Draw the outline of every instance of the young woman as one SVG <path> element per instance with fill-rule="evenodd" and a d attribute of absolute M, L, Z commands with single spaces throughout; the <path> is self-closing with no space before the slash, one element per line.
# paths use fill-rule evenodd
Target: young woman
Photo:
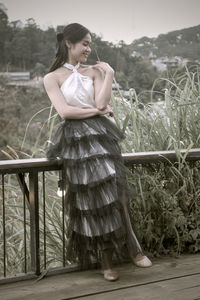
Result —
<path fill-rule="evenodd" d="M 68 187 L 68 192 L 65 198 L 66 208 L 69 215 L 67 257 L 70 261 L 78 259 L 82 266 L 85 267 L 96 258 L 101 259 L 103 275 L 106 280 L 116 280 L 119 276 L 112 266 L 112 257 L 121 258 L 126 248 L 134 264 L 140 267 L 148 267 L 152 265 L 151 261 L 145 256 L 131 226 L 128 208 L 130 193 L 126 180 L 128 169 L 124 166 L 118 142 L 125 136 L 112 120 L 113 112 L 109 104 L 111 97 L 114 71 L 108 63 L 99 61 L 93 66 L 84 65 L 91 51 L 91 34 L 88 29 L 77 23 L 73 23 L 66 26 L 61 34 L 57 34 L 58 46 L 55 60 L 48 73 L 44 78 L 44 85 L 47 93 L 53 105 L 63 121 L 57 130 L 47 153 L 47 158 L 52 159 L 59 157 L 63 160 Z"/>

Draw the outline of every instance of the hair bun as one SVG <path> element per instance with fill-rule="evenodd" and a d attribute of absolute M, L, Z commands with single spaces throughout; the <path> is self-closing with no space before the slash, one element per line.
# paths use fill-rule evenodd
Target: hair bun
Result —
<path fill-rule="evenodd" d="M 57 36 L 57 41 L 60 42 L 63 40 L 63 33 L 58 33 Z"/>

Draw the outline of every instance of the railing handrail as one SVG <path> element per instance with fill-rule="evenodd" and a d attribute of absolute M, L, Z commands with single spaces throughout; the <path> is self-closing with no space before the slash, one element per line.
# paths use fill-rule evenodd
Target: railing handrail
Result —
<path fill-rule="evenodd" d="M 131 153 L 125 153 L 123 154 L 124 160 L 125 162 L 140 163 L 164 162 L 171 161 L 169 162 L 177 161 L 180 157 L 180 153 L 182 156 L 186 155 L 185 158 L 187 160 L 200 160 L 200 148 L 194 148 L 189 150 L 187 149 L 172 150 L 160 151 L 141 152 Z"/>
<path fill-rule="evenodd" d="M 51 166 L 58 166 L 60 160 L 49 160 L 46 158 L 35 158 L 31 159 L 26 159 L 0 160 L 0 170 L 10 169 L 10 168 L 14 169 L 21 168 L 19 169 L 28 168 L 33 168 Z"/>
<path fill-rule="evenodd" d="M 62 160 L 49 160 L 46 158 L 33 158 L 31 159 L 26 159 L 0 160 L 0 172 L 4 170 L 11 169 L 21 169 L 19 170 L 28 169 L 41 168 L 50 167 L 54 167 L 59 168 L 62 164 Z M 178 157 L 177 156 L 177 152 L 174 150 L 167 151 L 154 151 L 146 152 L 124 153 L 122 155 L 125 162 L 140 163 L 147 163 L 165 161 L 165 162 L 170 161 L 177 161 Z M 194 148 L 189 150 L 185 149 L 177 150 L 182 155 L 186 155 L 186 160 L 200 160 L 200 148 Z"/>

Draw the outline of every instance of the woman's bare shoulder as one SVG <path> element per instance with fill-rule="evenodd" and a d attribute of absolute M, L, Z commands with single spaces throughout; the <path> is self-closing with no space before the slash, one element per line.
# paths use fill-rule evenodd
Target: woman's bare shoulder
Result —
<path fill-rule="evenodd" d="M 45 83 L 46 82 L 51 81 L 56 81 L 57 77 L 55 72 L 53 71 L 54 72 L 50 72 L 45 75 L 43 79 Z"/>
<path fill-rule="evenodd" d="M 103 79 L 103 75 L 104 73 L 102 69 L 100 68 L 92 68 L 93 72 L 93 75 L 94 79 Z"/>
<path fill-rule="evenodd" d="M 61 71 L 59 67 L 58 69 L 57 69 L 54 71 L 50 72 L 45 75 L 43 79 L 44 83 L 53 82 L 58 84 L 59 83 L 59 79 L 60 71 Z"/>

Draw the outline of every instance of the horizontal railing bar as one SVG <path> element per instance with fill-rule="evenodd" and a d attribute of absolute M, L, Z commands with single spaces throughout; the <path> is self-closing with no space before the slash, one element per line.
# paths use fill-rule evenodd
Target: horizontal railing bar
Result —
<path fill-rule="evenodd" d="M 72 265 L 68 265 L 64 267 L 54 267 L 47 270 L 45 270 L 43 271 L 44 275 L 44 276 L 48 276 L 57 275 L 65 273 L 70 273 L 78 271 L 80 271 L 82 270 L 80 266 L 77 264 L 70 264 Z M 98 263 L 93 262 L 90 266 L 91 271 L 92 269 L 96 269 L 98 267 Z M 41 278 L 42 276 L 43 274 L 41 274 Z"/>
<path fill-rule="evenodd" d="M 0 277 L 0 285 L 3 284 L 16 282 L 32 279 L 36 279 L 39 277 L 33 272 L 29 272 L 27 273 L 19 273 L 15 275 L 7 275 L 7 277 L 3 278 L 4 277 Z"/>
<path fill-rule="evenodd" d="M 124 153 L 123 156 L 125 163 L 130 163 L 135 164 L 140 163 L 138 164 L 147 163 L 152 163 L 165 162 L 169 161 L 171 162 L 178 161 L 178 159 L 177 154 L 175 150 L 171 150 L 167 151 L 158 151 L 144 152 L 128 153 Z M 200 148 L 196 148 L 189 150 L 185 149 L 177 150 L 180 152 L 182 156 L 186 154 L 187 153 L 186 159 L 187 161 L 192 160 L 200 160 Z"/>
<path fill-rule="evenodd" d="M 62 169 L 62 162 L 61 165 L 58 165 L 56 161 L 54 161 L 54 165 L 37 167 L 34 164 L 34 163 L 29 167 L 25 166 L 27 167 L 15 168 L 9 167 L 9 169 L 3 168 L 5 169 L 1 169 L 1 165 L 0 168 L 0 174 L 15 174 L 24 173 L 28 173 L 33 170 L 38 171 L 36 172 L 50 171 L 54 171 Z"/>
<path fill-rule="evenodd" d="M 44 278 L 43 277 L 62 274 L 67 273 L 69 273 L 82 270 L 81 269 L 81 267 L 77 264 L 72 264 L 64 267 L 53 267 L 49 269 L 45 270 L 43 270 L 39 277 L 38 275 L 37 275 L 33 272 L 24 273 L 20 273 L 16 275 L 8 275 L 6 278 L 0 277 L 0 285 L 2 284 L 27 280 L 30 279 L 34 279 L 34 277 L 37 281 L 38 277 Z M 90 269 L 94 269 L 97 268 L 97 262 L 96 264 L 95 262 L 91 264 Z"/>
<path fill-rule="evenodd" d="M 8 160 L 4 160 L 0 161 L 0 173 L 4 173 L 5 169 L 7 173 L 19 173 L 27 171 L 30 171 L 30 169 L 37 169 L 37 171 L 50 170 L 58 170 L 62 168 L 62 160 L 49 160 L 46 158 L 36 158 L 34 159 L 30 159 Z M 168 161 L 166 160 L 172 161 L 177 160 L 177 155 L 175 150 L 171 150 L 169 151 L 155 151 L 147 152 L 125 153 L 122 154 L 125 162 L 140 163 L 149 163 L 153 162 Z M 200 160 L 200 148 L 195 148 L 190 150 L 184 149 L 178 150 L 183 155 L 187 153 L 186 160 Z"/>
<path fill-rule="evenodd" d="M 60 165 L 61 161 L 62 160 L 49 160 L 45 158 L 36 158 L 34 159 L 26 159 L 8 160 L 1 160 L 0 163 L 0 170 L 9 169 L 21 169 L 28 168 L 29 170 L 32 168 L 37 168 L 52 167 L 56 167 Z"/>

